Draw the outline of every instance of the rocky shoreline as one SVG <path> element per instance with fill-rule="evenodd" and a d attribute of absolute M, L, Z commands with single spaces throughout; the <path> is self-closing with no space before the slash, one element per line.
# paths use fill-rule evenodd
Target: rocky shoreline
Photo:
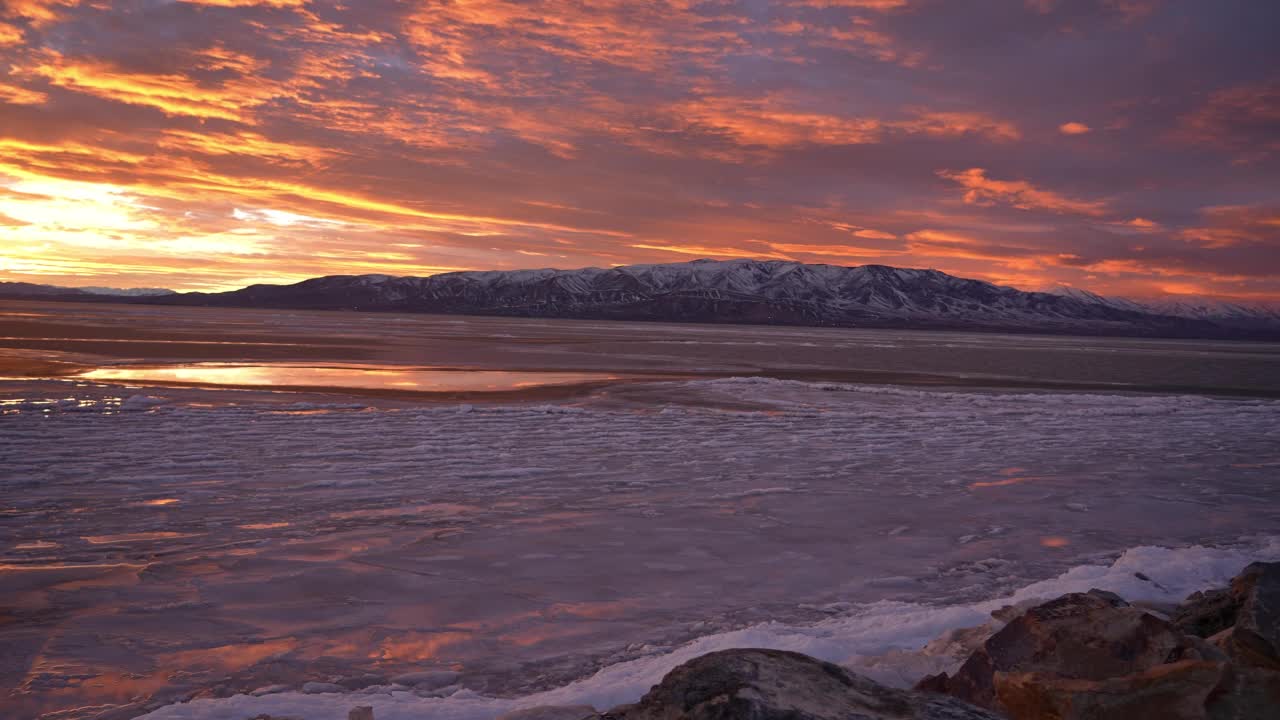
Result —
<path fill-rule="evenodd" d="M 955 674 L 924 677 L 911 692 L 887 688 L 837 666 L 796 653 L 756 649 L 728 650 L 704 655 L 673 670 L 638 703 L 597 714 L 590 708 L 539 708 L 508 714 L 502 720 L 708 720 L 738 718 L 757 720 L 835 720 L 851 718 L 937 720 L 1004 718 L 1011 720 L 1265 719 L 1280 717 L 1280 563 L 1252 563 L 1224 589 L 1195 593 L 1176 608 L 1154 608 L 1131 605 L 1115 594 L 1100 590 L 1069 594 L 1022 611 L 978 648 Z"/>
<path fill-rule="evenodd" d="M 497 720 L 1005 720 L 1265 720 L 1280 717 L 1280 562 L 1250 564 L 1224 588 L 1194 593 L 1178 606 L 1139 606 L 1105 590 L 1072 593 L 1032 606 L 1003 608 L 991 614 L 1007 623 L 978 646 L 955 673 L 926 676 L 910 690 L 889 688 L 834 664 L 794 652 L 752 648 L 723 650 L 699 656 L 673 669 L 638 702 L 602 712 L 590 706 L 543 706 L 506 713 Z M 349 720 L 375 720 L 369 706 L 350 709 Z M 250 720 L 307 720 L 258 715 Z"/>

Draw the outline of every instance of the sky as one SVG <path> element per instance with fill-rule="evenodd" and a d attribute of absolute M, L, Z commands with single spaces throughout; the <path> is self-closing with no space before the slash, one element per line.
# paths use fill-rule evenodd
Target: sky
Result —
<path fill-rule="evenodd" d="M 541 2 L 397 0 L 0 0 L 0 281 L 214 290 L 333 274 L 424 275 L 454 270 L 593 266 L 746 257 L 929 268 L 1027 289 L 1069 286 L 1134 297 L 1189 295 L 1273 302 L 1280 292 L 1280 3 L 1260 0 L 583 0 Z"/>

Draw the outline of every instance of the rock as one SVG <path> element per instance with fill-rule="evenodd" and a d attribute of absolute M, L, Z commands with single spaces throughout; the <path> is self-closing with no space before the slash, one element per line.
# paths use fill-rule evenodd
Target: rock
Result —
<path fill-rule="evenodd" d="M 459 673 L 446 670 L 437 670 L 435 671 L 425 671 L 401 674 L 391 678 L 392 683 L 420 689 L 432 690 L 453 684 L 459 679 Z"/>
<path fill-rule="evenodd" d="M 1030 609 L 1013 620 L 970 656 L 953 678 L 944 674 L 927 677 L 917 684 L 917 690 L 947 693 L 1018 720 L 1125 720 L 1133 718 L 1180 720 L 1265 720 L 1280 716 L 1280 674 L 1258 663 L 1234 662 L 1262 651 L 1250 642 L 1261 635 L 1245 628 L 1242 622 L 1206 641 L 1105 591 L 1069 594 Z M 1251 626 L 1266 628 L 1265 597 Z M 1212 613 L 1224 606 L 1215 598 Z M 1243 619 L 1243 602 L 1236 612 Z"/>
<path fill-rule="evenodd" d="M 1240 603 L 1233 597 L 1228 589 L 1216 589 L 1193 593 L 1173 612 L 1172 622 L 1186 633 L 1207 638 L 1234 626 Z"/>
<path fill-rule="evenodd" d="M 1220 662 L 1187 660 L 1161 665 L 1141 673 L 1101 681 L 1073 680 L 1033 673 L 1000 674 L 996 679 L 997 695 L 1010 718 L 1052 718 L 1056 720 L 1129 720 L 1133 718 L 1149 718 L 1163 720 L 1273 720 L 1280 705 L 1280 673 L 1252 668 L 1243 668 Z"/>
<path fill-rule="evenodd" d="M 1162 665 L 1123 677 L 1104 680 L 1082 680 L 1041 673 L 1000 673 L 995 678 L 996 694 L 1003 710 L 1014 720 L 1037 718 L 1064 720 L 1129 720 L 1135 718 L 1158 718 L 1162 720 L 1202 720 L 1207 718 L 1206 701 L 1221 681 L 1224 665 L 1212 662 L 1190 660 Z"/>
<path fill-rule="evenodd" d="M 370 706 L 358 706 L 351 709 L 348 714 L 348 720 L 374 720 L 373 708 Z"/>
<path fill-rule="evenodd" d="M 1028 599 L 1012 605 L 1004 605 L 997 609 L 990 612 L 990 615 L 995 619 L 1006 623 L 1014 619 L 1036 605 L 1037 601 L 1033 599 Z"/>
<path fill-rule="evenodd" d="M 914 685 L 914 689 L 918 691 L 944 694 L 948 694 L 949 675 L 944 672 L 934 675 L 926 675 Z"/>
<path fill-rule="evenodd" d="M 672 670 L 636 704 L 618 707 L 602 715 L 607 720 L 845 720 L 856 718 L 860 720 L 995 720 L 998 716 L 950 697 L 887 688 L 835 665 L 793 652 L 759 649 L 736 649 L 715 652 L 694 659 Z"/>
<path fill-rule="evenodd" d="M 1280 660 L 1276 657 L 1275 648 L 1249 629 L 1238 626 L 1226 629 L 1210 638 L 1208 642 L 1222 652 L 1234 662 L 1243 665 L 1275 671 L 1280 671 Z"/>
<path fill-rule="evenodd" d="M 1251 608 L 1247 614 L 1252 615 L 1271 607 L 1273 630 L 1275 621 L 1274 613 L 1279 612 L 1275 607 L 1276 599 L 1280 591 L 1280 563 L 1255 562 L 1248 566 L 1232 580 L 1228 588 L 1194 593 L 1186 599 L 1175 614 L 1174 623 L 1187 632 L 1203 637 L 1209 637 L 1237 624 L 1237 619 L 1245 605 L 1249 604 Z"/>
<path fill-rule="evenodd" d="M 1275 718 L 1280 707 L 1280 673 L 1254 668 L 1229 665 L 1209 702 L 1209 717 L 1213 720 L 1240 720 L 1256 718 L 1260 720 Z"/>
<path fill-rule="evenodd" d="M 972 654 L 953 677 L 941 679 L 933 676 L 925 687 L 935 691 L 941 686 L 949 694 L 986 708 L 999 709 L 994 678 L 999 673 L 1043 673 L 1066 679 L 1103 680 L 1145 671 L 1174 659 L 1203 659 L 1204 654 L 1213 652 L 1204 642 L 1193 643 L 1169 623 L 1130 605 L 1112 593 L 1092 589 L 1089 593 L 1073 593 L 1030 609 L 1011 621 Z"/>
<path fill-rule="evenodd" d="M 1246 646 L 1256 659 L 1249 664 L 1280 670 L 1280 563 L 1253 563 L 1232 581 L 1232 593 L 1243 596 L 1243 601 L 1237 615 L 1235 624 L 1232 630 L 1233 638 L 1238 645 Z"/>
<path fill-rule="evenodd" d="M 601 717 L 594 707 L 583 705 L 573 706 L 541 706 L 509 712 L 500 716 L 495 720 L 592 720 Z"/>
<path fill-rule="evenodd" d="M 325 682 L 306 682 L 302 688 L 302 692 L 306 694 L 335 693 L 341 693 L 345 691 L 345 688 L 338 684 Z"/>
<path fill-rule="evenodd" d="M 1251 563 L 1232 580 L 1229 588 L 1195 593 L 1187 599 L 1174 615 L 1174 623 L 1184 631 L 1207 638 L 1236 662 L 1265 669 L 1280 670 L 1280 563 Z"/>

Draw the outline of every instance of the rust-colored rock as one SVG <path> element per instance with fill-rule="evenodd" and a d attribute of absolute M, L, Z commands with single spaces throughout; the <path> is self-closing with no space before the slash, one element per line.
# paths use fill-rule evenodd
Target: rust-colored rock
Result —
<path fill-rule="evenodd" d="M 1212 652 L 1205 643 L 1192 641 L 1169 623 L 1127 603 L 1112 593 L 1094 590 L 1087 593 L 1073 593 L 1032 608 L 1012 621 L 992 637 L 965 662 L 954 677 L 926 679 L 919 687 L 947 693 L 983 707 L 1000 710 L 994 680 L 997 673 L 1043 673 L 1066 679 L 1097 681 L 1139 673 L 1174 660 L 1203 659 Z"/>
<path fill-rule="evenodd" d="M 1227 589 L 1194 594 L 1175 614 L 1171 623 L 1104 591 L 1067 595 L 1028 610 L 992 637 L 966 661 L 953 678 L 945 674 L 927 677 L 916 686 L 918 690 L 946 693 L 1006 715 L 1013 720 L 1277 720 L 1280 711 L 1280 564 L 1253 563 Z M 1213 632 L 1207 640 L 1197 635 Z"/>
<path fill-rule="evenodd" d="M 1012 719 L 1035 718 L 1046 720 L 1202 720 L 1207 719 L 1206 702 L 1221 681 L 1225 666 L 1219 662 L 1188 660 L 1163 665 L 1122 677 L 1099 680 L 1069 679 L 1046 673 L 997 673 L 994 683 L 998 703 Z"/>

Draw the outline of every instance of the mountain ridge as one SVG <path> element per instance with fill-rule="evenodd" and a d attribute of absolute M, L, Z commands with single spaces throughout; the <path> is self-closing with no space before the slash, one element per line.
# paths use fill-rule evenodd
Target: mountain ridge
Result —
<path fill-rule="evenodd" d="M 416 312 L 558 318 L 857 327 L 908 328 L 1214 338 L 1280 338 L 1280 318 L 1266 316 L 1224 317 L 1170 313 L 1132 301 L 1113 300 L 1084 291 L 1071 293 L 1029 292 L 932 270 L 870 265 L 852 267 L 773 260 L 696 260 L 682 263 L 633 265 L 605 268 L 463 271 L 422 277 L 375 274 L 323 276 L 288 285 L 256 285 L 221 293 L 186 293 L 133 300 L 156 304 L 307 309 Z"/>
<path fill-rule="evenodd" d="M 553 318 L 1027 332 L 1070 334 L 1241 339 L 1280 339 L 1280 313 L 1236 305 L 1176 304 L 1162 306 L 1106 297 L 1076 288 L 1060 288 L 1049 292 L 1025 291 L 933 270 L 874 265 L 843 266 L 775 260 L 702 260 L 678 263 L 633 265 L 604 268 L 461 271 L 422 277 L 378 274 L 322 276 L 287 285 L 258 284 L 227 292 L 144 295 L 42 294 L 43 298 L 196 306 L 409 312 Z"/>
<path fill-rule="evenodd" d="M 118 288 L 95 286 L 65 286 L 20 282 L 0 281 L 0 297 L 23 297 L 86 296 L 93 298 L 116 298 L 149 297 L 178 294 L 172 290 L 164 288 Z"/>

